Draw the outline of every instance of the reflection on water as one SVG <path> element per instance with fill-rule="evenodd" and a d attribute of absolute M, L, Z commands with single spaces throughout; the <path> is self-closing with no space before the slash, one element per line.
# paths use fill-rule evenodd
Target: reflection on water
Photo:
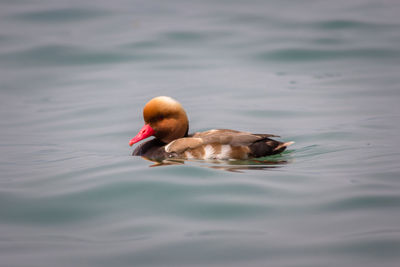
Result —
<path fill-rule="evenodd" d="M 272 168 L 277 168 L 281 167 L 286 164 L 290 163 L 294 159 L 289 159 L 290 151 L 286 151 L 285 154 L 289 154 L 284 157 L 280 156 L 273 156 L 264 158 L 243 160 L 204 160 L 182 159 L 167 159 L 160 161 L 153 160 L 145 157 L 140 157 L 146 160 L 154 162 L 153 164 L 148 167 L 159 167 L 173 165 L 180 165 L 185 164 L 185 162 L 199 166 L 218 170 L 222 170 L 234 172 L 239 172 L 242 170 L 264 170 Z"/>

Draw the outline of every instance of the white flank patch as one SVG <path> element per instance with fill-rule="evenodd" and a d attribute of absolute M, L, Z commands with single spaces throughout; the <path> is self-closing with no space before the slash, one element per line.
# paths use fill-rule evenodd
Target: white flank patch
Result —
<path fill-rule="evenodd" d="M 205 153 L 203 158 L 206 159 L 211 159 L 215 158 L 215 150 L 212 145 L 206 145 L 204 148 L 204 153 Z"/>
<path fill-rule="evenodd" d="M 229 145 L 222 145 L 221 147 L 221 151 L 219 155 L 218 154 L 218 159 L 219 159 L 223 160 L 228 159 L 230 158 L 231 150 L 231 146 Z"/>
<path fill-rule="evenodd" d="M 295 143 L 294 141 L 290 141 L 290 142 L 283 143 L 277 146 L 274 150 L 275 151 L 281 149 L 282 147 L 286 147 L 291 145 Z"/>
<path fill-rule="evenodd" d="M 171 142 L 167 145 L 164 147 L 164 150 L 167 152 L 171 152 L 169 149 L 171 145 L 174 141 Z"/>

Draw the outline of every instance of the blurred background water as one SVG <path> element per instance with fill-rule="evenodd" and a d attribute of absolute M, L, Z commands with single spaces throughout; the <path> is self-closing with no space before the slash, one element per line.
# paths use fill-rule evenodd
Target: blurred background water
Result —
<path fill-rule="evenodd" d="M 1 0 L 0 14 L 0 266 L 311 266 L 400 266 L 400 154 L 398 140 L 400 116 L 400 2 L 395 0 L 280 1 L 179 1 L 55 1 Z M 202 162 L 187 162 L 183 165 L 150 168 L 151 163 L 139 157 L 132 157 L 128 142 L 143 125 L 141 111 L 147 100 L 158 95 L 169 95 L 179 100 L 188 112 L 192 132 L 214 128 L 226 128 L 281 135 L 283 140 L 297 142 L 286 153 L 273 159 L 276 164 L 257 165 Z"/>

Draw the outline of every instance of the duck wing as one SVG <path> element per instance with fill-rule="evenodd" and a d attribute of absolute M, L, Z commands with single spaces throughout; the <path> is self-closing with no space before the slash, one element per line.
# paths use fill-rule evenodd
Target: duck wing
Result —
<path fill-rule="evenodd" d="M 249 146 L 258 141 L 264 140 L 270 137 L 280 137 L 275 135 L 269 134 L 253 134 L 248 132 L 244 132 L 227 129 L 218 129 L 216 130 L 211 130 L 203 132 L 196 132 L 193 136 L 189 137 L 181 138 L 175 140 L 170 143 L 165 147 L 165 151 L 169 153 L 173 152 L 178 153 L 182 153 L 188 149 L 192 149 L 196 148 L 200 146 L 214 143 L 223 145 L 240 146 Z"/>

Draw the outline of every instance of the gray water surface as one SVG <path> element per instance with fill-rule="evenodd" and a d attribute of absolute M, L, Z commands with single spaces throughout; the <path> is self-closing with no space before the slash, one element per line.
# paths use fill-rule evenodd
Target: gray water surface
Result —
<path fill-rule="evenodd" d="M 178 1 L 20 1 L 0 2 L 0 266 L 351 266 L 400 266 L 400 154 L 398 136 L 400 129 L 400 1 L 324 1 Z M 180 101 L 188 113 L 192 131 L 225 128 L 280 135 L 284 141 L 297 142 L 284 153 L 261 162 L 218 162 L 188 161 L 181 165 L 149 167 L 153 163 L 132 155 L 128 142 L 143 125 L 142 108 L 149 99 L 159 95 L 169 95 Z"/>

